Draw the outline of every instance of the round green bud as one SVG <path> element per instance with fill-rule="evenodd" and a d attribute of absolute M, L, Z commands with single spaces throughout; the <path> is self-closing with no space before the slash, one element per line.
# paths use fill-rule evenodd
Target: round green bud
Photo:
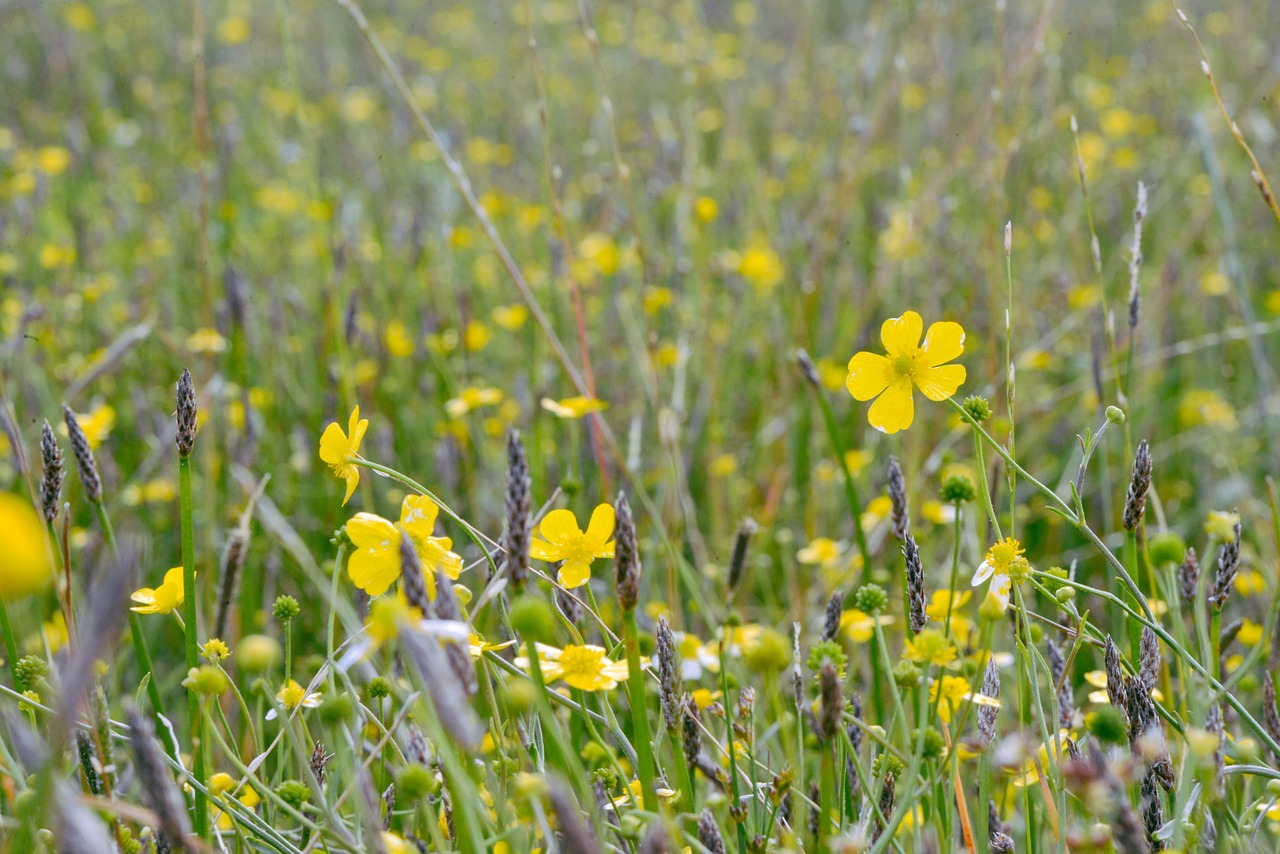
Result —
<path fill-rule="evenodd" d="M 1038 644 L 1043 640 L 1043 630 L 1038 623 L 1033 623 L 1028 628 L 1031 639 L 1033 643 Z"/>
<path fill-rule="evenodd" d="M 504 701 L 511 714 L 517 716 L 524 714 L 532 708 L 536 702 L 536 690 L 530 681 L 518 680 L 509 680 L 502 691 Z"/>
<path fill-rule="evenodd" d="M 349 693 L 344 692 L 339 694 L 328 696 L 324 698 L 318 710 L 318 714 L 322 722 L 332 726 L 353 719 L 355 711 L 354 701 Z"/>
<path fill-rule="evenodd" d="M 989 402 L 985 398 L 975 395 L 971 395 L 964 400 L 963 404 L 963 408 L 968 415 L 975 421 L 981 423 L 991 418 L 992 412 Z"/>
<path fill-rule="evenodd" d="M 461 607 L 465 607 L 469 605 L 473 597 L 472 591 L 464 585 L 455 583 L 452 587 L 454 593 Z"/>
<path fill-rule="evenodd" d="M 941 500 L 948 503 L 966 503 L 973 500 L 976 496 L 976 488 L 969 478 L 963 475 L 950 475 L 944 482 L 941 489 Z"/>
<path fill-rule="evenodd" d="M 229 687 L 229 680 L 222 670 L 212 665 L 203 665 L 195 668 L 190 668 L 186 678 L 182 681 L 183 686 L 196 693 L 207 696 L 215 696 L 224 692 Z"/>
<path fill-rule="evenodd" d="M 237 658 L 238 666 L 247 673 L 261 673 L 278 665 L 283 655 L 281 645 L 273 638 L 259 633 L 242 637 L 237 647 Z"/>
<path fill-rule="evenodd" d="M 275 794 L 296 810 L 309 800 L 311 794 L 307 785 L 295 779 L 290 779 L 283 782 L 275 788 Z"/>
<path fill-rule="evenodd" d="M 512 626 L 524 641 L 538 643 L 549 643 L 554 640 L 555 626 L 555 619 L 547 600 L 528 595 L 523 595 L 513 601 L 509 614 Z"/>
<path fill-rule="evenodd" d="M 1088 731 L 1101 742 L 1105 743 L 1118 744 L 1127 740 L 1127 721 L 1123 713 L 1118 709 L 1109 705 L 1104 705 L 1087 715 L 1085 721 Z"/>
<path fill-rule="evenodd" d="M 907 660 L 902 660 L 894 667 L 893 676 L 896 684 L 903 689 L 908 689 L 918 685 L 921 677 L 921 670 L 914 662 Z"/>
<path fill-rule="evenodd" d="M 436 787 L 436 777 L 427 767 L 417 764 L 410 764 L 400 770 L 395 777 L 396 793 L 397 797 L 407 803 L 415 803 L 434 791 Z"/>
<path fill-rule="evenodd" d="M 888 606 L 888 597 L 886 591 L 877 584 L 867 584 L 858 589 L 855 594 L 853 602 L 856 609 L 874 617 L 882 612 Z"/>
<path fill-rule="evenodd" d="M 847 662 L 847 657 L 841 645 L 835 641 L 823 641 L 814 645 L 811 649 L 807 664 L 810 669 L 815 672 L 820 670 L 824 662 L 829 660 L 836 665 L 838 671 L 842 672 Z"/>
<path fill-rule="evenodd" d="M 1280 779 L 1270 779 L 1267 784 L 1267 792 L 1273 797 L 1280 798 Z"/>
<path fill-rule="evenodd" d="M 1076 594 L 1076 589 L 1069 586 L 1065 586 L 1058 589 L 1055 594 L 1055 599 L 1061 604 L 1065 604 L 1075 598 Z"/>
<path fill-rule="evenodd" d="M 382 699 L 392 694 L 392 686 L 384 677 L 378 676 L 370 680 L 367 686 L 367 691 L 370 698 L 375 699 Z"/>
<path fill-rule="evenodd" d="M 561 481 L 561 490 L 569 499 L 575 496 L 582 490 L 583 484 L 579 479 L 572 477 L 568 477 Z"/>
<path fill-rule="evenodd" d="M 932 727 L 928 727 L 923 734 L 923 756 L 926 760 L 940 758 L 943 754 L 945 746 L 945 742 L 940 732 L 936 729 Z"/>
<path fill-rule="evenodd" d="M 1164 532 L 1151 537 L 1148 542 L 1148 552 L 1152 563 L 1158 566 L 1181 563 L 1186 553 L 1186 546 L 1184 540 L 1175 532 Z"/>
<path fill-rule="evenodd" d="M 747 645 L 743 651 L 744 660 L 751 672 L 765 674 L 778 673 L 787 667 L 791 659 L 791 645 L 785 636 L 773 629 L 765 629 L 755 641 Z"/>
<path fill-rule="evenodd" d="M 1123 410 L 1113 405 L 1106 408 L 1105 413 L 1108 422 L 1118 425 L 1125 423 L 1126 416 Z"/>
<path fill-rule="evenodd" d="M 293 596 L 281 595 L 275 600 L 272 611 L 273 615 L 278 621 L 283 622 L 291 620 L 299 615 L 301 609 L 297 600 Z"/>

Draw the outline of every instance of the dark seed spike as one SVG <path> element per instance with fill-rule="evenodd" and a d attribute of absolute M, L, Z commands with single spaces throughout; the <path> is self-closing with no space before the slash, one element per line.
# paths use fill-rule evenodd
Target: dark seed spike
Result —
<path fill-rule="evenodd" d="M 1151 484 L 1152 460 L 1147 441 L 1142 439 L 1137 449 L 1132 469 L 1132 474 L 1122 519 L 1126 531 L 1134 531 L 1142 519 L 1149 489 Z"/>
<path fill-rule="evenodd" d="M 904 540 L 909 530 L 910 522 L 909 508 L 904 474 L 896 457 L 891 456 L 888 465 L 888 492 L 891 503 L 891 528 L 894 536 L 900 540 Z"/>
<path fill-rule="evenodd" d="M 680 709 L 683 699 L 680 655 L 673 633 L 665 616 L 659 616 L 656 627 L 656 654 L 660 686 L 660 700 L 665 723 L 669 732 L 675 733 L 680 725 Z"/>
<path fill-rule="evenodd" d="M 1234 537 L 1232 542 L 1224 544 L 1219 554 L 1218 566 L 1213 585 L 1207 601 L 1214 607 L 1220 610 L 1225 604 L 1231 592 L 1232 586 L 1237 575 L 1240 561 L 1241 529 L 1240 523 L 1236 522 L 1233 527 Z"/>
<path fill-rule="evenodd" d="M 902 549 L 904 555 L 909 625 L 913 633 L 918 633 L 924 629 L 927 624 L 925 585 L 924 574 L 918 546 L 913 536 L 908 532 L 904 537 Z"/>
<path fill-rule="evenodd" d="M 832 594 L 825 611 L 824 626 L 821 638 L 824 642 L 834 641 L 839 635 L 841 618 L 843 611 L 843 603 L 844 595 L 842 591 L 837 591 Z"/>
<path fill-rule="evenodd" d="M 990 744 L 993 738 L 999 707 L 982 705 L 977 708 L 977 727 L 984 744 Z M 988 658 L 982 688 L 982 694 L 997 700 L 1000 693 L 1000 679 L 999 670 L 993 656 Z"/>
<path fill-rule="evenodd" d="M 710 854 L 726 854 L 725 844 L 713 814 L 709 809 L 705 809 L 698 815 L 697 826 L 698 840 Z"/>
<path fill-rule="evenodd" d="M 1141 633 L 1138 676 L 1148 692 L 1153 689 L 1158 681 L 1161 665 L 1161 656 L 1158 638 L 1152 629 L 1144 626 Z"/>
<path fill-rule="evenodd" d="M 99 503 L 102 499 L 102 486 L 95 458 L 86 436 L 75 413 L 64 402 L 63 407 L 63 415 L 73 455 L 76 461 L 78 474 L 86 497 L 91 503 Z"/>
<path fill-rule="evenodd" d="M 731 593 L 737 590 L 743 578 L 745 572 L 749 550 L 750 540 L 758 528 L 753 519 L 747 518 L 741 523 L 735 538 L 734 546 L 729 565 L 728 578 L 728 588 Z"/>
<path fill-rule="evenodd" d="M 616 594 L 620 607 L 624 612 L 633 610 L 638 605 L 641 574 L 641 565 L 634 519 L 625 493 L 620 492 L 615 507 L 616 526 L 615 539 Z"/>
<path fill-rule="evenodd" d="M 44 420 L 42 427 L 40 447 L 43 474 L 39 490 L 42 512 L 46 522 L 52 524 L 56 518 L 59 510 L 59 500 L 64 476 L 63 459 L 56 437 L 48 421 Z"/>
<path fill-rule="evenodd" d="M 187 841 L 190 831 L 185 803 L 165 763 L 161 746 L 157 740 L 150 720 L 132 707 L 128 710 L 129 736 L 135 760 L 135 770 L 146 801 L 159 820 L 158 833 L 164 836 L 166 844 L 180 850 L 189 850 Z"/>
<path fill-rule="evenodd" d="M 525 450 L 518 431 L 513 429 L 508 432 L 507 443 L 508 468 L 506 482 L 505 501 L 506 523 L 503 542 L 504 551 L 503 570 L 510 582 L 517 592 L 522 590 L 529 573 L 529 551 L 531 534 L 530 505 L 531 480 Z"/>
<path fill-rule="evenodd" d="M 1193 548 L 1188 548 L 1178 571 L 1179 589 L 1185 604 L 1193 603 L 1196 599 L 1200 568 L 1196 552 Z"/>
<path fill-rule="evenodd" d="M 197 408 L 194 384 L 189 370 L 184 370 L 177 384 L 176 407 L 176 425 L 175 442 L 181 459 L 188 457 L 193 451 L 197 427 Z"/>

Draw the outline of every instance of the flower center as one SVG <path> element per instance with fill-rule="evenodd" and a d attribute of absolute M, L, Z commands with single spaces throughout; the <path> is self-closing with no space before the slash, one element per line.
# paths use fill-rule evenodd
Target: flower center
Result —
<path fill-rule="evenodd" d="M 562 553 L 564 562 L 572 564 L 579 563 L 590 563 L 595 556 L 584 535 L 578 535 L 567 540 L 562 547 Z"/>
<path fill-rule="evenodd" d="M 601 669 L 603 652 L 580 648 L 569 647 L 563 650 L 559 658 L 560 667 L 563 674 L 577 674 L 591 676 L 598 675 Z"/>
<path fill-rule="evenodd" d="M 894 358 L 893 363 L 893 370 L 898 376 L 905 377 L 911 377 L 915 374 L 916 362 L 914 355 L 900 355 Z"/>

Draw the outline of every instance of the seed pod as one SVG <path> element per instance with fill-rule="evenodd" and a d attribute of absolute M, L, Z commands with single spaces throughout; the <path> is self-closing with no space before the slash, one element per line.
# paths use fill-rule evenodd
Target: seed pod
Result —
<path fill-rule="evenodd" d="M 323 742 L 317 742 L 311 754 L 309 764 L 311 772 L 321 786 L 323 786 L 325 779 L 325 769 L 328 763 L 334 758 L 334 754 L 326 752 Z"/>
<path fill-rule="evenodd" d="M 680 725 L 680 710 L 683 698 L 680 655 L 673 633 L 665 616 L 659 616 L 656 627 L 656 655 L 660 685 L 660 700 L 665 723 L 669 732 L 675 733 Z"/>
<path fill-rule="evenodd" d="M 1264 727 L 1273 740 L 1280 744 L 1280 712 L 1277 708 L 1277 700 L 1274 680 L 1269 671 L 1264 670 L 1263 681 L 1263 719 Z"/>
<path fill-rule="evenodd" d="M 821 388 L 821 378 L 818 370 L 812 359 L 805 349 L 798 349 L 796 352 L 796 359 L 802 373 L 807 381 L 815 388 Z"/>
<path fill-rule="evenodd" d="M 1199 578 L 1199 565 L 1197 555 L 1193 548 L 1188 548 L 1178 571 L 1179 589 L 1184 603 L 1193 603 L 1196 597 Z"/>
<path fill-rule="evenodd" d="M 1064 729 L 1070 729 L 1074 722 L 1074 700 L 1069 679 L 1065 675 L 1066 663 L 1057 645 L 1049 638 L 1046 642 L 1047 658 L 1055 686 L 1060 686 L 1057 691 L 1059 726 Z"/>
<path fill-rule="evenodd" d="M 1219 554 L 1218 566 L 1213 585 L 1207 601 L 1215 608 L 1220 610 L 1225 604 L 1229 596 L 1235 579 L 1238 573 L 1240 559 L 1241 529 L 1240 523 L 1236 522 L 1233 527 L 1234 537 L 1232 542 L 1224 544 Z"/>
<path fill-rule="evenodd" d="M 1147 442 L 1143 439 L 1137 448 L 1132 469 L 1132 474 L 1122 519 L 1126 531 L 1134 531 L 1142 519 L 1149 489 L 1151 484 L 1152 460 Z"/>
<path fill-rule="evenodd" d="M 1146 834 L 1146 838 L 1152 852 L 1160 852 L 1165 848 L 1164 843 L 1157 835 L 1164 822 L 1163 802 L 1152 772 L 1148 772 L 1143 778 L 1140 789 L 1142 811 Z"/>
<path fill-rule="evenodd" d="M 531 482 L 526 454 L 518 431 L 513 429 L 508 432 L 507 443 L 508 466 L 505 497 L 506 524 L 503 542 L 504 552 L 503 571 L 517 592 L 522 590 L 529 572 L 530 524 L 530 494 Z"/>
<path fill-rule="evenodd" d="M 888 492 L 891 503 L 891 529 L 895 537 L 900 540 L 904 540 L 909 530 L 909 508 L 904 475 L 897 458 L 891 456 L 888 465 Z"/>
<path fill-rule="evenodd" d="M 128 709 L 129 737 L 135 760 L 135 768 L 146 802 L 156 815 L 159 824 L 157 831 L 164 837 L 166 844 L 183 851 L 189 850 L 187 841 L 190 831 L 185 803 L 165 763 L 162 750 L 157 740 L 150 720 L 134 708 Z"/>
<path fill-rule="evenodd" d="M 837 668 L 833 662 L 827 660 L 822 662 L 819 672 L 819 683 L 821 699 L 819 725 L 819 734 L 824 742 L 829 741 L 840 729 L 844 706 L 844 702 Z"/>
<path fill-rule="evenodd" d="M 1125 676 L 1121 666 L 1119 652 L 1110 635 L 1105 638 L 1104 655 L 1104 666 L 1106 677 L 1106 687 L 1109 703 L 1115 708 L 1125 712 L 1127 704 L 1127 699 L 1125 687 Z"/>
<path fill-rule="evenodd" d="M 748 518 L 741 523 L 738 529 L 729 565 L 728 576 L 728 588 L 731 593 L 737 590 L 742 580 L 746 567 L 750 541 L 757 529 L 757 525 L 752 519 Z"/>
<path fill-rule="evenodd" d="M 102 782 L 99 773 L 99 766 L 96 750 L 89 732 L 77 727 L 75 731 L 75 736 L 79 761 L 87 790 L 97 797 L 103 794 Z"/>
<path fill-rule="evenodd" d="M 905 535 L 902 548 L 904 554 L 909 625 L 913 633 L 918 633 L 924 629 L 927 624 L 926 603 L 924 573 L 917 544 L 913 536 L 909 532 Z"/>
<path fill-rule="evenodd" d="M 431 603 L 426 589 L 423 567 L 412 538 L 404 528 L 398 526 L 400 532 L 399 553 L 401 568 L 400 584 L 402 590 L 409 605 L 418 609 L 424 617 L 431 613 Z"/>
<path fill-rule="evenodd" d="M 556 817 L 563 850 L 577 854 L 599 854 L 603 851 L 599 842 L 583 819 L 583 812 L 575 802 L 567 787 L 557 779 L 549 785 L 549 798 Z"/>
<path fill-rule="evenodd" d="M 624 612 L 633 610 L 638 603 L 641 574 L 641 565 L 634 521 L 629 503 L 624 492 L 619 494 L 615 507 L 616 521 L 615 550 L 616 594 L 620 606 Z"/>
<path fill-rule="evenodd" d="M 999 710 L 998 706 L 978 705 L 977 710 L 977 728 L 984 745 L 990 744 L 994 736 L 996 722 Z M 995 662 L 994 657 L 990 657 L 987 662 L 981 692 L 984 695 L 995 699 L 999 698 L 1001 684 L 1000 680 L 999 669 Z"/>
<path fill-rule="evenodd" d="M 193 380 L 189 371 L 184 369 L 177 386 L 176 404 L 176 425 L 175 442 L 181 459 L 189 457 L 193 450 L 197 427 L 197 410 L 196 397 Z"/>
<path fill-rule="evenodd" d="M 79 476 L 86 498 L 92 503 L 99 503 L 102 499 L 102 486 L 95 457 L 76 415 L 68 405 L 63 404 L 63 416 Z"/>
<path fill-rule="evenodd" d="M 685 760 L 688 766 L 692 768 L 698 765 L 701 752 L 701 729 L 699 721 L 700 712 L 696 702 L 690 698 L 685 701 L 683 708 L 682 745 Z"/>
<path fill-rule="evenodd" d="M 1151 628 L 1144 626 L 1141 633 L 1139 659 L 1139 668 L 1138 677 L 1147 691 L 1151 691 L 1157 683 L 1161 666 L 1161 656 L 1158 638 Z"/>
<path fill-rule="evenodd" d="M 40 448 L 43 474 L 39 490 L 42 512 L 46 522 L 52 524 L 58 515 L 59 501 L 64 476 L 63 458 L 54 433 L 46 419 L 42 426 Z"/>
<path fill-rule="evenodd" d="M 726 854 L 725 844 L 713 814 L 710 810 L 704 808 L 697 818 L 697 829 L 698 839 L 702 846 L 711 854 Z"/>
<path fill-rule="evenodd" d="M 843 591 L 837 591 L 832 594 L 825 611 L 824 626 L 821 638 L 823 642 L 835 641 L 839 634 L 841 618 L 843 611 Z"/>

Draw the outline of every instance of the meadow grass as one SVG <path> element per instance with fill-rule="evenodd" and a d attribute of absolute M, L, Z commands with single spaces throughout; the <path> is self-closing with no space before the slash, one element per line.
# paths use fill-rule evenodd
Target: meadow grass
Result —
<path fill-rule="evenodd" d="M 5 851 L 927 852 L 1256 851 L 1280 846 L 1280 670 L 1275 341 L 1280 322 L 1277 256 L 1275 4 L 1231 1 L 1210 11 L 1158 1 L 1102 6 L 545 0 L 417 5 L 395 1 L 16 2 L 0 7 L 0 598 L 0 843 Z"/>

